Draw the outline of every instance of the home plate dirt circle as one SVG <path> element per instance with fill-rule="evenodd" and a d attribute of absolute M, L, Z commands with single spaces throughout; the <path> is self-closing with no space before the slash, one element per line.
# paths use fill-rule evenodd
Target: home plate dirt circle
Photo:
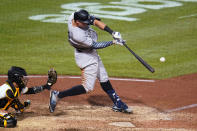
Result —
<path fill-rule="evenodd" d="M 176 116 L 172 113 L 168 114 L 166 113 L 162 113 L 155 108 L 139 105 L 129 107 L 133 109 L 134 114 L 127 114 L 119 112 L 113 112 L 110 106 L 103 106 L 81 105 L 74 105 L 72 106 L 65 102 L 60 102 L 57 107 L 54 113 L 49 113 L 48 106 L 39 104 L 34 104 L 34 107 L 29 109 L 22 115 L 18 117 L 18 125 L 16 130 L 24 130 L 28 129 L 29 131 L 34 130 L 52 130 L 85 131 L 110 131 L 114 130 L 123 131 L 135 130 L 140 131 L 147 131 L 148 129 L 157 131 L 157 129 L 168 130 L 168 126 L 160 128 L 160 127 L 153 130 L 150 126 L 146 126 L 148 122 L 153 125 L 158 123 L 162 121 L 166 121 L 170 122 Z M 186 131 L 183 129 L 178 129 L 177 127 L 176 131 Z M 40 112 L 37 111 L 40 110 Z"/>

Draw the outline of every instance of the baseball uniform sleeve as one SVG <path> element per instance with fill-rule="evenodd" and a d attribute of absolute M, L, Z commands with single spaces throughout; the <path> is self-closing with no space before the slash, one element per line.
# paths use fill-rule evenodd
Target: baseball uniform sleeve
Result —
<path fill-rule="evenodd" d="M 107 41 L 105 42 L 93 42 L 92 44 L 92 48 L 95 49 L 101 49 L 109 46 L 113 44 L 113 41 Z"/>

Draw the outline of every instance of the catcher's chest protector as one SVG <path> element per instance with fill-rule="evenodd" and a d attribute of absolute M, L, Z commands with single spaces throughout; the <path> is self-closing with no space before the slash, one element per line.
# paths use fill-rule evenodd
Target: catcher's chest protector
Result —
<path fill-rule="evenodd" d="M 3 84 L 5 85 L 0 86 L 0 109 L 7 110 L 9 109 L 11 102 L 12 104 L 13 99 L 7 99 L 7 95 L 6 92 L 7 90 L 11 90 L 12 91 L 15 98 L 19 96 L 20 94 L 19 88 L 15 88 L 12 83 L 12 85 L 11 85 L 7 83 Z"/>

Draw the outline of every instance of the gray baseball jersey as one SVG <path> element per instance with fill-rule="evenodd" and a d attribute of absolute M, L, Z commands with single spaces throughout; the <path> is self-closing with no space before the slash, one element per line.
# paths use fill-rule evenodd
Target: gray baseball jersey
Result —
<path fill-rule="evenodd" d="M 98 78 L 100 82 L 104 82 L 108 81 L 108 76 L 103 64 L 96 50 L 96 49 L 93 48 L 93 45 L 96 41 L 97 43 L 97 34 L 93 29 L 89 27 L 86 29 L 79 28 L 72 25 L 72 21 L 74 17 L 74 13 L 69 17 L 68 22 L 68 38 L 70 43 L 75 49 L 75 60 L 77 65 L 78 65 L 82 72 L 82 84 L 85 88 L 87 92 L 93 90 L 95 84 L 96 78 Z M 107 42 L 110 43 L 109 45 L 113 42 Z"/>

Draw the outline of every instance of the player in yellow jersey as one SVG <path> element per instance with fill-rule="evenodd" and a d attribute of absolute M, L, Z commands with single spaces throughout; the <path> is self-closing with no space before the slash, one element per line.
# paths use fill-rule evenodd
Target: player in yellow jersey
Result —
<path fill-rule="evenodd" d="M 26 107 L 27 108 L 30 104 L 30 100 L 28 100 L 23 103 L 20 102 L 18 98 L 21 94 L 35 94 L 40 92 L 46 89 L 50 90 L 52 85 L 56 83 L 57 78 L 57 74 L 55 70 L 53 68 L 49 70 L 48 75 L 48 79 L 46 84 L 45 85 L 32 87 L 30 88 L 26 87 L 28 80 L 27 74 L 24 68 L 13 66 L 8 70 L 8 78 L 6 81 L 6 83 L 0 86 L 0 127 L 14 127 L 17 125 L 17 121 L 14 115 L 9 113 L 8 114 L 8 109 L 11 107 L 15 109 L 17 113 L 22 113 Z M 55 76 L 51 76 L 50 72 L 55 72 L 54 75 Z"/>

